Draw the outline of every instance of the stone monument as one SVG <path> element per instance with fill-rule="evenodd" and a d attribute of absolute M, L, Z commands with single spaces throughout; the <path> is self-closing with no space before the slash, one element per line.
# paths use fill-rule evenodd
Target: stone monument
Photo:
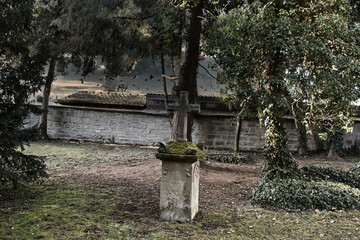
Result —
<path fill-rule="evenodd" d="M 160 219 L 166 221 L 188 222 L 192 220 L 198 211 L 199 193 L 199 184 L 200 170 L 199 159 L 205 155 L 203 151 L 203 142 L 196 145 L 190 142 L 187 142 L 186 136 L 187 128 L 187 113 L 191 111 L 199 111 L 199 106 L 197 105 L 188 104 L 188 92 L 181 92 L 180 104 L 170 105 L 169 108 L 179 112 L 179 138 L 175 141 L 171 141 L 166 144 L 160 143 L 159 152 L 155 156 L 162 161 L 162 170 L 160 192 Z"/>

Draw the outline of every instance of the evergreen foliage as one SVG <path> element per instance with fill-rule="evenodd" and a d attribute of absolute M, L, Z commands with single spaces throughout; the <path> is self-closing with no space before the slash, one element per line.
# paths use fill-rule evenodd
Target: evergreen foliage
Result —
<path fill-rule="evenodd" d="M 261 180 L 255 190 L 253 196 L 253 201 L 258 204 L 290 210 L 300 210 L 315 209 L 324 210 L 347 209 L 360 209 L 360 190 L 341 183 L 336 183 L 329 181 L 307 181 L 296 179 L 286 179 L 276 178 L 268 182 L 265 178 Z"/>
<path fill-rule="evenodd" d="M 315 209 L 324 210 L 347 209 L 360 209 L 360 186 L 359 165 L 356 165 L 348 171 L 340 169 L 336 169 L 331 167 L 323 167 L 311 166 L 301 168 L 301 174 L 298 178 L 285 179 L 277 178 L 270 180 L 262 178 L 254 192 L 253 201 L 258 204 L 268 205 L 273 207 L 291 210 L 298 210 Z"/>
<path fill-rule="evenodd" d="M 98 0 L 84 1 L 74 1 L 64 0 L 62 11 L 59 17 L 53 21 L 53 25 L 55 25 L 61 30 L 69 31 L 73 36 L 72 40 L 75 47 L 72 52 L 73 55 L 82 58 L 81 70 L 84 76 L 92 72 L 94 69 L 97 56 L 101 56 L 106 67 L 105 74 L 105 84 L 111 85 L 111 81 L 125 71 L 131 71 L 137 62 L 144 57 L 150 56 L 149 45 L 151 37 L 151 27 L 157 24 L 163 24 L 164 29 L 174 27 L 165 20 L 160 23 L 158 18 L 164 14 L 164 10 L 170 3 L 155 0 L 149 1 L 136 1 L 130 0 L 116 1 Z M 153 44 L 159 45 L 159 39 L 153 39 Z M 172 11 L 167 15 L 173 15 Z"/>
<path fill-rule="evenodd" d="M 354 174 L 358 176 L 360 176 L 360 161 L 359 163 L 355 165 L 355 166 L 350 169 L 350 171 Z"/>
<path fill-rule="evenodd" d="M 225 163 L 235 164 L 248 163 L 252 162 L 253 160 L 250 155 L 245 154 L 236 152 L 234 153 L 224 152 L 220 151 L 216 151 L 214 152 L 210 152 L 201 160 L 206 161 L 210 160 L 215 161 Z"/>
<path fill-rule="evenodd" d="M 34 106 L 30 105 L 29 97 L 37 92 L 45 81 L 41 75 L 47 60 L 42 53 L 42 49 L 38 49 L 31 47 L 38 41 L 34 36 L 38 22 L 36 17 L 38 13 L 34 0 L 25 0 L 23 1 L 1 1 L 0 6 L 0 47 L 1 50 L 0 59 L 0 183 L 5 184 L 11 182 L 16 188 L 18 181 L 31 181 L 46 176 L 44 160 L 40 157 L 24 155 L 19 149 L 23 149 L 23 144 L 32 140 L 37 136 L 37 128 L 24 129 L 24 121 L 30 113 L 39 113 L 39 110 Z"/>
<path fill-rule="evenodd" d="M 315 180 L 321 180 L 335 182 L 342 183 L 351 186 L 351 187 L 360 189 L 360 176 L 351 171 L 347 171 L 339 169 L 328 167 L 323 167 L 309 166 L 311 167 L 306 167 L 302 168 L 303 175 L 306 179 Z"/>

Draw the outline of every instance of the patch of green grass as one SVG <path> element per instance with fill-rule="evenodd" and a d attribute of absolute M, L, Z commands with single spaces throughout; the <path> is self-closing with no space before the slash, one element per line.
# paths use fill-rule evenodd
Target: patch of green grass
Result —
<path fill-rule="evenodd" d="M 46 157 L 46 163 L 49 169 L 55 169 L 71 167 L 72 168 L 80 166 L 87 166 L 94 163 L 101 163 L 121 161 L 129 161 L 146 158 L 154 155 L 154 149 L 138 148 L 134 150 L 126 146 L 107 144 L 86 143 L 56 142 L 50 143 L 34 143 L 26 147 L 24 153 L 30 155 L 34 155 Z M 60 162 L 58 156 L 62 157 Z"/>
<path fill-rule="evenodd" d="M 72 239 L 79 238 L 88 239 L 102 231 L 107 221 L 106 217 L 114 204 L 109 202 L 98 193 L 95 193 L 83 187 L 68 185 L 64 187 L 54 188 L 51 186 L 45 187 L 41 187 L 40 196 L 35 197 L 19 202 L 15 200 L 12 206 L 8 206 L 8 209 L 15 208 L 13 212 L 6 214 L 8 219 L 1 219 L 0 235 L 9 239 L 26 239 L 30 238 L 37 239 L 43 238 L 50 239 Z M 6 212 L 6 209 L 1 210 Z"/>
<path fill-rule="evenodd" d="M 131 210 L 121 207 L 130 204 L 137 207 L 136 202 L 130 202 L 123 189 L 116 188 L 92 188 L 74 185 L 57 186 L 50 182 L 45 185 L 32 187 L 36 195 L 22 200 L 15 199 L 0 207 L 0 239 L 7 239 L 139 239 L 281 239 L 356 239 L 359 233 L 360 221 L 360 211 L 314 212 L 299 212 L 291 213 L 283 211 L 278 212 L 247 207 L 225 212 L 204 211 L 191 223 L 184 224 L 161 222 L 152 215 L 144 211 L 143 216 L 136 216 L 131 214 Z M 140 204 L 145 205 L 146 201 Z"/>
<path fill-rule="evenodd" d="M 153 154 L 150 150 L 134 149 L 120 146 L 89 144 L 76 144 L 59 143 L 55 144 L 34 144 L 25 151 L 29 153 L 42 155 L 51 160 L 53 155 L 54 165 L 50 165 L 50 170 L 54 170 L 55 164 L 60 164 L 58 170 L 64 174 L 56 178 L 52 176 L 41 185 L 28 185 L 20 191 L 16 191 L 0 188 L 0 239 L 167 239 L 252 239 L 359 239 L 360 217 L 360 211 L 356 210 L 346 211 L 318 211 L 292 212 L 269 210 L 248 205 L 233 207 L 221 212 L 202 206 L 200 194 L 200 212 L 194 221 L 186 224 L 162 222 L 158 220 L 159 207 L 154 201 L 150 204 L 154 197 L 145 193 L 140 195 L 134 195 L 126 184 L 93 185 L 86 183 L 70 184 L 63 180 L 67 177 L 64 161 L 69 158 L 75 162 L 80 159 L 87 158 L 93 163 L 97 161 L 98 156 L 104 155 L 106 161 L 118 161 L 119 157 L 125 161 Z M 112 157 L 125 152 L 131 159 L 124 156 Z M 74 163 L 68 163 L 70 168 Z"/>

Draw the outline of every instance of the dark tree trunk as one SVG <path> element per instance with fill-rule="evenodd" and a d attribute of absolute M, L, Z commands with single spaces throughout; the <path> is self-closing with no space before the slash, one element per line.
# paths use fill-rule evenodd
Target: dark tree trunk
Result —
<path fill-rule="evenodd" d="M 281 63 L 282 57 L 281 53 L 278 49 L 273 57 L 273 61 L 269 64 L 267 71 L 267 91 L 268 99 L 263 103 L 267 105 L 264 111 L 263 121 L 266 129 L 265 138 L 265 161 L 262 176 L 271 179 L 276 177 L 285 178 L 292 177 L 298 174 L 298 167 L 296 162 L 293 158 L 288 147 L 288 142 L 284 119 L 283 118 L 287 109 L 278 105 L 277 101 L 288 97 L 288 93 L 285 86 L 273 79 L 277 74 L 279 70 L 279 64 Z"/>
<path fill-rule="evenodd" d="M 237 121 L 236 132 L 235 136 L 234 149 L 235 152 L 239 152 L 240 151 L 239 146 L 240 140 L 241 130 L 242 124 L 242 120 L 240 117 Z"/>
<path fill-rule="evenodd" d="M 329 136 L 329 150 L 327 156 L 328 158 L 333 159 L 341 159 L 343 154 L 343 151 L 344 131 L 340 129 L 339 130 Z"/>
<path fill-rule="evenodd" d="M 164 54 L 162 50 L 161 53 L 161 69 L 163 77 L 163 88 L 164 94 L 165 106 L 167 110 L 168 104 L 168 98 L 167 87 L 165 73 L 165 67 Z"/>
<path fill-rule="evenodd" d="M 46 76 L 46 80 L 43 94 L 42 107 L 42 115 L 41 128 L 42 136 L 47 139 L 48 138 L 47 127 L 48 107 L 49 103 L 49 99 L 51 91 L 51 87 L 54 80 L 56 63 L 56 57 L 52 57 L 50 61 L 50 64 L 47 77 Z"/>
<path fill-rule="evenodd" d="M 301 120 L 303 119 L 300 115 L 299 113 L 298 115 L 294 109 L 293 114 L 294 120 L 296 129 L 298 134 L 298 143 L 299 141 L 298 155 L 300 155 L 300 156 L 308 153 L 308 148 L 307 139 L 306 128 Z"/>
<path fill-rule="evenodd" d="M 314 125 L 311 129 L 313 138 L 314 138 L 314 140 L 316 148 L 316 152 L 318 152 L 319 153 L 324 151 L 325 149 L 325 145 L 324 140 L 322 140 L 319 136 L 320 132 L 321 132 L 319 128 L 315 126 Z"/>
<path fill-rule="evenodd" d="M 184 61 L 180 68 L 179 78 L 179 82 L 178 87 L 176 93 L 176 101 L 178 101 L 180 95 L 180 91 L 189 91 L 189 103 L 194 105 L 197 101 L 197 75 L 200 47 L 201 24 L 202 10 L 202 0 L 197 5 L 190 8 L 189 25 L 187 29 L 186 39 L 187 47 Z M 188 125 L 187 133 L 187 137 L 188 141 L 192 141 L 192 137 L 191 135 L 193 123 L 194 114 L 189 112 L 187 127 Z M 178 122 L 178 115 L 174 113 L 173 122 L 173 137 L 175 140 L 175 132 L 177 132 Z"/>
<path fill-rule="evenodd" d="M 336 160 L 341 159 L 341 158 L 337 152 L 336 149 L 334 141 L 331 141 L 330 143 L 329 150 L 327 156 L 327 158 L 334 160 Z"/>
<path fill-rule="evenodd" d="M 267 114 L 266 123 L 265 125 L 266 129 L 266 136 L 265 145 L 266 151 L 265 156 L 266 160 L 265 161 L 262 176 L 271 179 L 277 177 L 285 178 L 295 176 L 298 172 L 298 167 L 289 150 L 287 144 L 287 136 L 285 127 L 284 120 L 281 115 L 273 114 L 272 111 L 277 111 L 270 108 L 270 110 Z"/>

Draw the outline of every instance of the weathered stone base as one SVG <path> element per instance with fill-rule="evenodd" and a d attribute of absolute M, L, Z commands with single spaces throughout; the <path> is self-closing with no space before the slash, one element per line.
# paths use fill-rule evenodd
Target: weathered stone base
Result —
<path fill-rule="evenodd" d="M 160 220 L 167 221 L 188 222 L 193 219 L 198 211 L 199 193 L 199 161 L 193 162 L 194 163 L 188 162 L 162 161 L 162 171 L 160 195 Z"/>

